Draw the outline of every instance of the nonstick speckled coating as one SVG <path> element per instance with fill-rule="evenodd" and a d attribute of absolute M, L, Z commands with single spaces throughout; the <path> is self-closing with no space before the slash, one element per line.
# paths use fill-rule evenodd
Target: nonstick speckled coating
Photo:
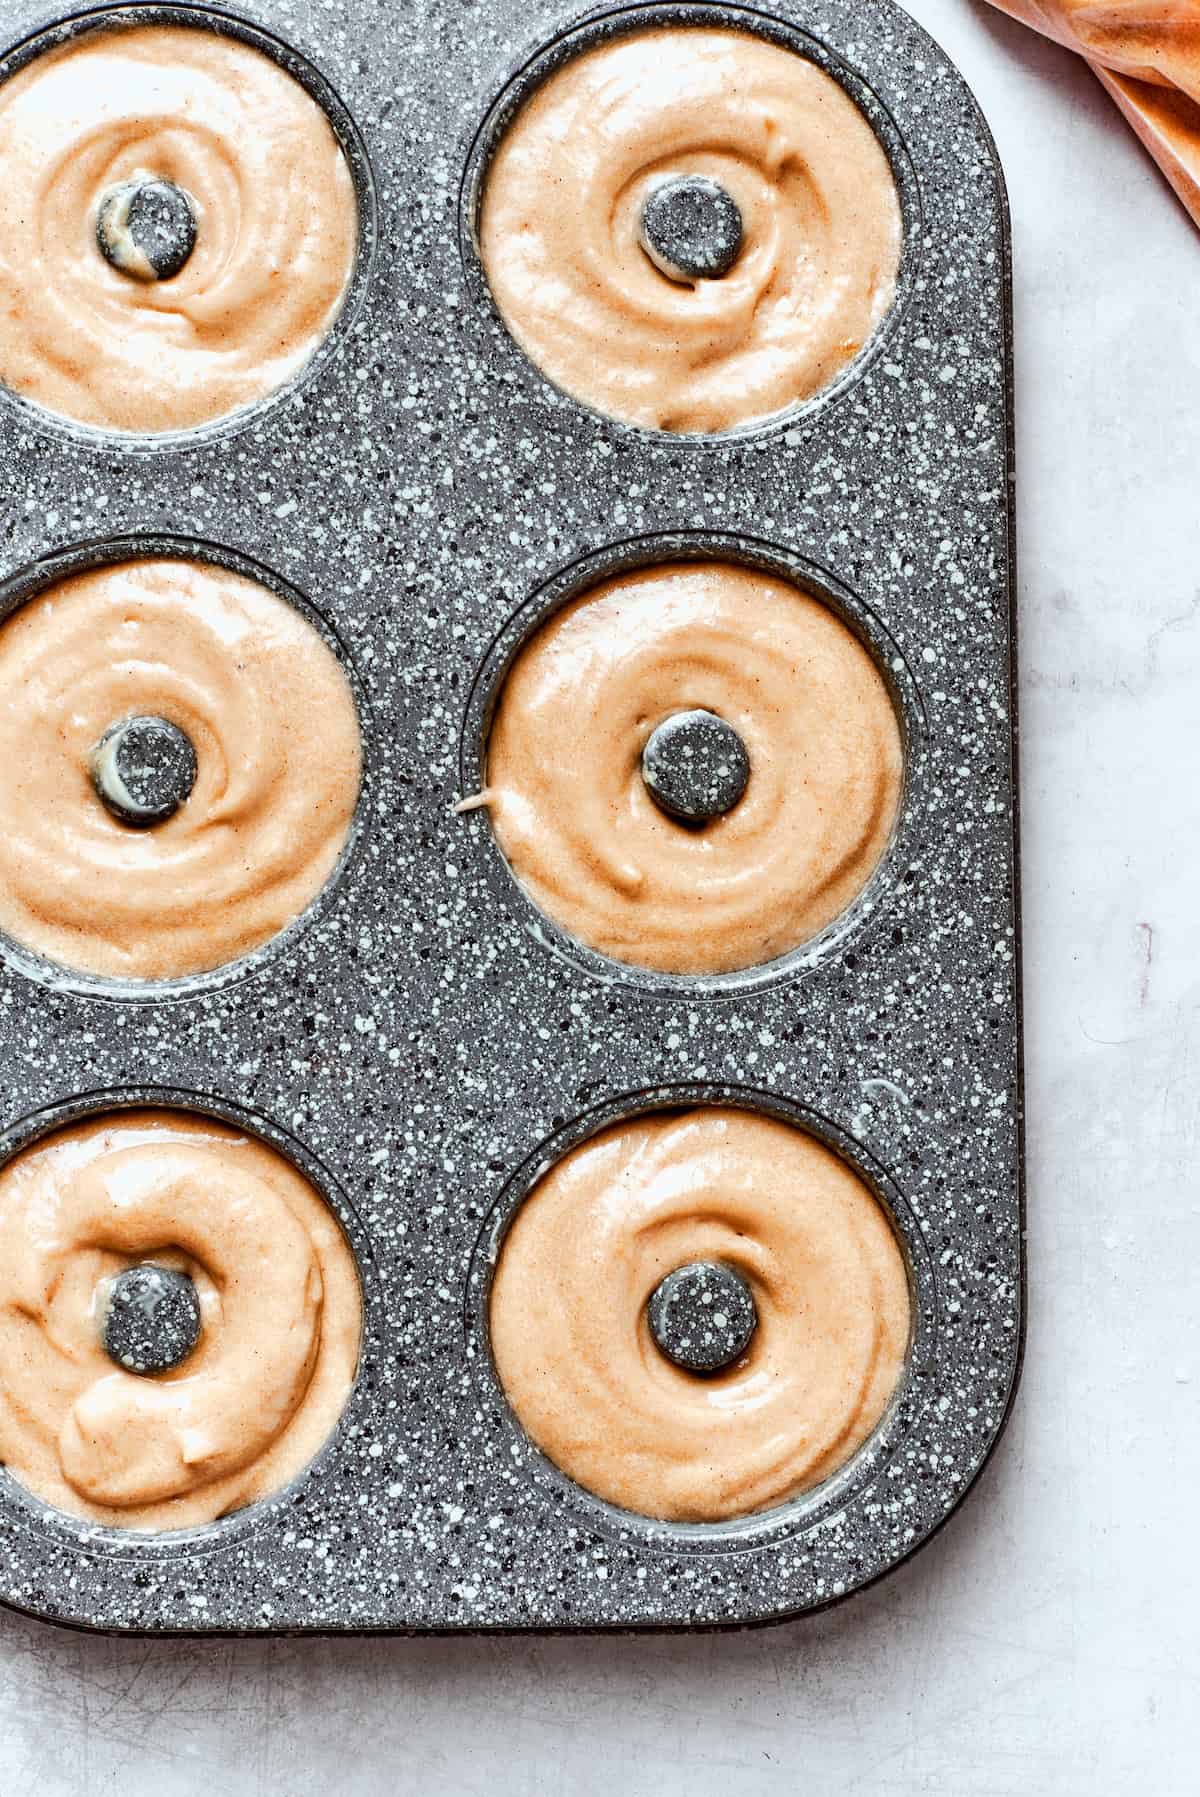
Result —
<path fill-rule="evenodd" d="M 364 250 L 349 312 L 310 374 L 245 417 L 167 443 L 121 442 L 55 423 L 0 394 L 1 568 L 10 605 L 38 584 L 37 562 L 72 546 L 84 565 L 130 536 L 157 552 L 193 541 L 267 571 L 320 617 L 353 671 L 366 737 L 366 790 L 355 841 L 326 900 L 274 947 L 222 974 L 141 993 L 50 975 L 25 954 L 0 960 L 0 1084 L 6 1153 L 63 1117 L 115 1103 L 175 1100 L 259 1128 L 319 1183 L 345 1224 L 361 1266 L 367 1318 L 359 1379 L 341 1426 L 312 1469 L 281 1497 L 189 1535 L 132 1537 L 52 1515 L 0 1474 L 0 1599 L 40 1616 L 91 1627 L 164 1632 L 648 1627 L 762 1622 L 816 1608 L 871 1582 L 929 1538 L 971 1485 L 1002 1429 L 1020 1366 L 1023 1306 L 1020 1044 L 1015 823 L 1009 250 L 1003 185 L 988 132 L 961 78 L 923 32 L 887 0 L 779 0 L 770 18 L 733 7 L 640 8 L 635 13 L 794 30 L 866 108 L 894 159 L 907 214 L 900 297 L 878 340 L 830 392 L 788 418 L 719 439 L 676 439 L 607 422 L 551 389 L 509 338 L 486 297 L 469 230 L 488 117 L 512 76 L 558 40 L 572 15 L 549 0 L 388 7 L 269 0 L 252 17 L 318 68 L 344 103 L 363 207 Z M 695 981 L 627 971 L 564 940 L 514 887 L 484 815 L 451 812 L 475 787 L 495 680 L 535 621 L 597 571 L 712 548 L 806 575 L 879 655 L 903 721 L 909 764 L 898 834 L 882 869 L 848 917 L 808 949 L 747 976 Z M 486 1346 L 487 1278 L 505 1222 L 548 1158 L 630 1110 L 718 1098 L 805 1121 L 857 1165 L 893 1214 L 912 1268 L 915 1328 L 907 1380 L 878 1434 L 831 1483 L 770 1514 L 712 1527 L 656 1524 L 609 1509 L 572 1486 L 527 1443 L 500 1396 Z M 49 15 L 8 4 L 5 41 L 14 46 Z"/>

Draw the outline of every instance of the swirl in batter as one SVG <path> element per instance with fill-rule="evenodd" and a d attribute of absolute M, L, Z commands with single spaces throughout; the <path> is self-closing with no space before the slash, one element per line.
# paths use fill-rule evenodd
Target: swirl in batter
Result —
<path fill-rule="evenodd" d="M 236 38 L 206 28 L 149 26 L 93 28 L 29 63 L 0 88 L 0 380 L 25 397 L 72 420 L 117 431 L 158 432 L 196 426 L 245 406 L 280 387 L 308 361 L 341 307 L 354 266 L 359 232 L 354 184 L 345 158 L 322 107 L 272 59 Z M 196 246 L 180 272 L 163 282 L 134 278 L 109 264 L 96 245 L 100 201 L 116 186 L 146 174 L 172 183 L 190 196 L 196 220 Z"/>
<path fill-rule="evenodd" d="M 68 1126 L 23 1151 L 0 1170 L 0 1460 L 19 1482 L 56 1509 L 121 1528 L 156 1530 L 201 1525 L 281 1489 L 309 1463 L 334 1427 L 354 1381 L 361 1333 L 361 1296 L 353 1257 L 342 1231 L 320 1195 L 289 1161 L 260 1141 L 208 1119 L 162 1110 L 114 1113 Z M 194 1281 L 203 1321 L 198 1346 L 175 1370 L 152 1378 L 124 1371 L 104 1353 L 100 1329 L 112 1279 L 126 1267 L 147 1261 L 178 1269 Z"/>
<path fill-rule="evenodd" d="M 485 793 L 498 845 L 535 902 L 570 934 L 608 957 L 670 973 L 715 974 L 756 966 L 796 948 L 834 919 L 864 887 L 888 844 L 898 807 L 904 761 L 896 714 L 882 678 L 860 641 L 824 604 L 783 579 L 732 563 L 698 562 L 663 565 L 611 577 L 551 617 L 520 652 L 503 685 L 489 739 Z M 750 757 L 750 781 L 737 807 L 698 830 L 679 823 L 658 808 L 640 776 L 642 749 L 663 719 L 690 708 L 712 711 L 738 730 Z"/>
<path fill-rule="evenodd" d="M 872 1192 L 845 1163 L 802 1129 L 747 1111 L 712 1107 L 618 1123 L 569 1154 L 544 1177 L 520 1207 L 501 1249 L 490 1302 L 491 1341 L 497 1371 L 516 1417 L 549 1459 L 591 1493 L 628 1510 L 669 1521 L 720 1521 L 767 1509 L 820 1483 L 848 1461 L 879 1422 L 899 1383 L 908 1347 L 911 1305 L 905 1264 L 890 1224 Z M 665 1274 L 694 1261 L 725 1261 L 750 1284 L 759 1326 L 743 1358 L 720 1375 L 697 1376 L 679 1369 L 657 1349 L 646 1319 L 647 1300 Z"/>
<path fill-rule="evenodd" d="M 496 149 L 484 188 L 479 231 L 483 264 L 500 312 L 517 342 L 550 379 L 579 400 L 623 421 L 674 432 L 718 432 L 774 414 L 816 393 L 857 355 L 893 303 L 903 242 L 900 203 L 887 157 L 864 116 L 834 80 L 797 54 L 744 32 L 694 27 L 634 33 L 580 54 L 547 79 L 523 105 Z M 638 238 L 643 208 L 654 187 L 676 176 L 707 176 L 735 200 L 743 222 L 742 250 L 728 274 L 687 284 L 661 273 Z"/>
<path fill-rule="evenodd" d="M 0 628 L 0 930 L 52 962 L 92 974 L 138 980 L 178 977 L 219 967 L 265 942 L 297 917 L 324 887 L 346 843 L 360 787 L 361 751 L 356 705 L 338 658 L 295 608 L 270 590 L 225 568 L 181 560 L 147 558 L 68 577 L 18 609 Z M 100 804 L 90 774 L 92 751 L 114 721 L 138 714 L 160 716 L 186 733 L 196 750 L 197 772 L 192 794 L 172 817 L 150 830 L 129 829 Z"/>

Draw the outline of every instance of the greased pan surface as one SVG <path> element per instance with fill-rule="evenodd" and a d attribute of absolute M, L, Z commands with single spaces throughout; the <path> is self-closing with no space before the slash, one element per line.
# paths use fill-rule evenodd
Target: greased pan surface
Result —
<path fill-rule="evenodd" d="M 791 416 L 723 438 L 672 438 L 606 421 L 549 387 L 498 322 L 479 270 L 470 224 L 489 137 L 536 68 L 554 65 L 579 17 L 553 4 L 325 8 L 300 2 L 255 6 L 247 24 L 197 8 L 121 7 L 121 15 L 182 15 L 271 44 L 327 104 L 356 174 L 363 248 L 348 305 L 325 350 L 295 386 L 240 417 L 167 442 L 119 440 L 61 425 L 0 393 L 2 603 L 15 606 L 64 568 L 182 549 L 256 572 L 314 615 L 350 670 L 363 724 L 367 778 L 357 826 L 330 893 L 292 931 L 232 970 L 146 991 L 57 974 L 10 945 L 0 961 L 0 1085 L 5 1155 L 65 1117 L 152 1098 L 232 1118 L 278 1144 L 317 1182 L 343 1221 L 360 1264 L 366 1313 L 359 1378 L 339 1429 L 311 1470 L 279 1497 L 191 1534 L 136 1538 L 53 1515 L 0 1474 L 0 1600 L 41 1617 L 91 1628 L 164 1632 L 656 1627 L 765 1622 L 820 1607 L 876 1579 L 931 1536 L 970 1487 L 1002 1429 L 1019 1371 L 1023 1324 L 1020 1036 L 1016 848 L 1009 240 L 1002 180 L 988 133 L 959 75 L 917 26 L 884 0 L 625 9 L 601 29 L 693 19 L 744 26 L 796 44 L 845 83 L 889 149 L 904 204 L 906 244 L 897 303 L 873 345 L 829 391 Z M 500 860 L 484 813 L 455 817 L 454 800 L 476 790 L 494 684 L 534 621 L 600 571 L 712 550 L 802 576 L 855 626 L 888 676 L 906 737 L 907 779 L 895 844 L 860 902 L 809 949 L 749 974 L 694 981 L 626 970 L 578 948 L 535 913 Z M 892 1215 L 911 1265 L 915 1327 L 908 1374 L 880 1432 L 834 1480 L 781 1509 L 722 1526 L 656 1524 L 606 1507 L 571 1485 L 528 1443 L 502 1399 L 488 1355 L 485 1296 L 506 1220 L 545 1162 L 615 1116 L 713 1098 L 805 1121 L 862 1171 Z M 5 5 L 4 44 L 16 48 L 60 15 Z"/>

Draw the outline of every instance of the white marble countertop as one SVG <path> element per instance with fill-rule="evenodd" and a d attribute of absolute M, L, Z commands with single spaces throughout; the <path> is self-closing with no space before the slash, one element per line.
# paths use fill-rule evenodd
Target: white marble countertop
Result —
<path fill-rule="evenodd" d="M 1159 1797 L 1195 1792 L 1194 1723 L 1200 1576 L 1192 1550 L 1200 1472 L 1200 1287 L 1200 553 L 1200 238 L 1081 64 L 972 0 L 911 0 L 910 10 L 949 48 L 976 90 L 998 139 L 1011 190 L 1016 250 L 1031 1311 L 1024 1383 L 1010 1431 L 969 1504 L 923 1554 L 881 1586 L 826 1616 L 772 1631 L 701 1638 L 146 1644 L 83 1638 L 0 1614 L 0 1789 L 5 1795 L 295 1797 L 309 1793 L 656 1793 L 989 1797 L 1028 1792 L 1087 1797 L 1139 1787 Z"/>

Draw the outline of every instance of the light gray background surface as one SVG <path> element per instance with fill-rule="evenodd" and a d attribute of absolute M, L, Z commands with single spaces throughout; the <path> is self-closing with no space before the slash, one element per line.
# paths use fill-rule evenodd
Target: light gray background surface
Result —
<path fill-rule="evenodd" d="M 1008 1435 L 968 1505 L 924 1554 L 881 1586 L 824 1617 L 772 1631 L 694 1639 L 142 1643 L 86 1638 L 0 1614 L 0 1794 L 51 1797 L 436 1793 L 820 1794 L 1101 1797 L 1138 1787 L 1158 1797 L 1196 1791 L 1199 1412 L 1200 1015 L 1200 239 L 1082 65 L 972 0 L 911 0 L 910 9 L 958 60 L 994 127 L 1010 183 L 1016 252 L 1031 1319 L 1023 1387 Z"/>

